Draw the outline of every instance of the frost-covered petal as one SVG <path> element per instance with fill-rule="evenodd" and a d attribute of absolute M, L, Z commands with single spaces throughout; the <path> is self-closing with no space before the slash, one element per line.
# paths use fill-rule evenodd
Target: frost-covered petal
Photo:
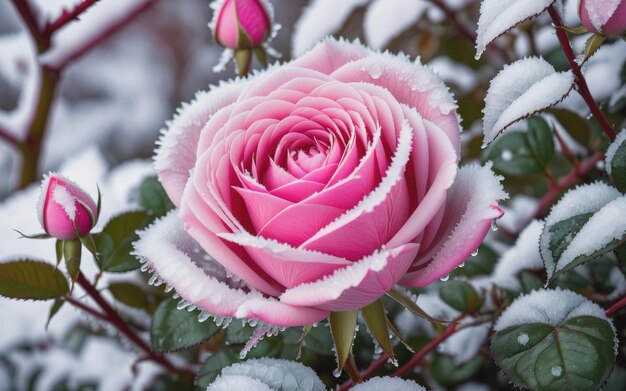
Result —
<path fill-rule="evenodd" d="M 546 109 L 560 102 L 567 96 L 574 86 L 574 77 L 572 71 L 562 72 L 556 72 L 553 66 L 542 58 L 533 57 L 522 59 L 504 67 L 491 82 L 485 100 L 483 123 L 484 140 L 483 147 L 490 143 L 503 131 L 514 123 Z"/>
<path fill-rule="evenodd" d="M 236 363 L 224 368 L 216 381 L 208 389 L 208 391 L 215 391 L 219 390 L 230 391 L 242 390 L 246 389 L 251 391 L 262 390 L 303 391 L 325 391 L 326 388 L 315 372 L 310 368 L 298 362 L 281 359 L 265 358 L 247 360 L 240 363 Z M 228 382 L 231 388 L 214 388 L 220 379 L 222 383 Z M 242 378 L 244 378 L 257 381 L 259 383 L 246 383 Z M 249 384 L 252 386 L 257 385 L 253 388 L 247 388 Z M 233 379 L 237 379 L 237 382 L 228 379 Z"/>
<path fill-rule="evenodd" d="M 162 135 L 157 143 L 159 146 L 155 155 L 155 169 L 168 195 L 175 205 L 179 206 L 183 191 L 189 177 L 189 172 L 196 162 L 196 153 L 201 131 L 210 117 L 217 111 L 235 101 L 248 82 L 242 80 L 234 83 L 223 83 L 216 87 L 212 87 L 208 92 L 204 91 L 197 93 L 194 100 L 178 109 L 177 114 L 162 131 Z"/>
<path fill-rule="evenodd" d="M 374 377 L 365 382 L 356 385 L 350 390 L 357 391 L 378 391 L 382 390 L 389 391 L 425 391 L 426 389 L 420 385 L 411 380 L 407 380 L 396 377 Z"/>
<path fill-rule="evenodd" d="M 488 44 L 500 36 L 504 34 L 519 24 L 541 13 L 556 1 L 554 0 L 483 0 L 481 5 L 478 25 L 476 46 L 477 52 L 476 57 L 479 58 Z"/>
<path fill-rule="evenodd" d="M 391 249 L 384 249 L 351 265 L 336 271 L 331 275 L 327 276 L 320 280 L 310 283 L 303 284 L 285 291 L 280 297 L 280 301 L 288 304 L 318 308 L 329 311 L 343 311 L 365 306 L 371 303 L 387 292 L 404 274 L 412 262 L 420 246 L 412 243 Z"/>
<path fill-rule="evenodd" d="M 256 303 L 260 303 L 270 310 L 264 312 L 264 322 L 281 326 L 303 325 L 323 319 L 327 316 L 326 312 L 310 308 L 296 307 L 266 297 L 261 293 L 242 282 L 231 279 L 228 272 L 218 263 L 204 252 L 200 246 L 186 233 L 175 210 L 139 234 L 141 238 L 134 244 L 136 256 L 148 264 L 163 281 L 174 288 L 181 298 L 215 316 L 222 317 L 236 317 L 240 314 L 248 314 L 242 307 Z M 259 318 L 251 314 L 250 318 Z"/>
<path fill-rule="evenodd" d="M 505 199 L 507 195 L 500 182 L 501 177 L 496 176 L 491 169 L 491 164 L 483 167 L 476 165 L 468 165 L 460 169 L 454 184 L 450 189 L 441 225 L 434 245 L 428 249 L 422 249 L 415 263 L 415 270 L 408 274 L 401 280 L 401 284 L 411 287 L 419 287 L 427 285 L 448 274 L 461 263 L 480 245 L 489 230 L 493 220 L 501 216 L 502 212 L 498 205 L 498 201 Z"/>

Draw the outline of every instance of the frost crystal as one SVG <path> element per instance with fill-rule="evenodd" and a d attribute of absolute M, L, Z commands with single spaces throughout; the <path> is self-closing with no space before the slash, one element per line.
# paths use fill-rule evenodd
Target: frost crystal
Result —
<path fill-rule="evenodd" d="M 377 391 L 381 390 L 390 391 L 425 391 L 426 389 L 420 385 L 411 380 L 406 380 L 395 377 L 376 377 L 355 386 L 350 390 L 357 391 Z"/>
<path fill-rule="evenodd" d="M 524 346 L 529 342 L 529 338 L 528 334 L 524 333 L 522 333 L 517 337 L 517 341 L 520 345 Z"/>

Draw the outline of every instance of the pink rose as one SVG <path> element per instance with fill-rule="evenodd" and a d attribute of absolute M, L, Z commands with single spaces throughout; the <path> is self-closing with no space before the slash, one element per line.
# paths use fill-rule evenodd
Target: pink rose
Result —
<path fill-rule="evenodd" d="M 178 210 L 144 232 L 136 246 L 136 254 L 184 299 L 215 316 L 257 319 L 280 326 L 305 325 L 326 318 L 330 311 L 344 311 L 369 305 L 397 284 L 419 288 L 445 276 L 465 260 L 482 242 L 493 220 L 502 214 L 497 201 L 507 196 L 490 168 L 473 165 L 458 169 L 460 140 L 455 101 L 440 80 L 427 68 L 404 57 L 373 52 L 358 44 L 327 39 L 302 57 L 249 78 L 223 84 L 197 96 L 194 102 L 184 107 L 162 135 L 154 166 L 165 188 Z"/>
<path fill-rule="evenodd" d="M 219 0 L 215 7 L 214 18 L 211 24 L 214 36 L 217 42 L 223 46 L 234 49 L 247 49 L 258 47 L 264 42 L 271 32 L 272 20 L 269 5 L 262 0 Z"/>
<path fill-rule="evenodd" d="M 626 31 L 626 0 L 581 0 L 580 5 L 579 12 L 581 20 L 584 26 L 590 31 L 607 35 L 623 35 Z"/>
<path fill-rule="evenodd" d="M 38 218 L 43 228 L 50 236 L 62 240 L 76 239 L 78 235 L 83 236 L 89 233 L 95 224 L 98 212 L 96 204 L 91 197 L 73 182 L 57 174 L 50 174 L 44 177 L 38 203 Z"/>

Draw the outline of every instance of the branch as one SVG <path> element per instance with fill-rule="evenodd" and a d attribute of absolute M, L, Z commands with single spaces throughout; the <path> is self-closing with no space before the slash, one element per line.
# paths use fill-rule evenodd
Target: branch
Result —
<path fill-rule="evenodd" d="M 21 148 L 21 143 L 19 139 L 15 136 L 5 130 L 0 128 L 0 140 L 3 140 L 10 145 L 11 145 L 17 148 Z"/>
<path fill-rule="evenodd" d="M 73 9 L 69 11 L 65 10 L 62 13 L 55 21 L 48 22 L 44 30 L 43 34 L 49 37 L 56 31 L 64 26 L 73 20 L 77 20 L 80 15 L 93 5 L 100 0 L 81 0 L 83 1 Z"/>
<path fill-rule="evenodd" d="M 39 27 L 34 13 L 27 0 L 12 0 L 13 4 L 17 10 L 20 15 L 30 34 L 36 42 L 38 47 L 39 52 L 41 53 L 47 49 L 49 45 L 49 40 L 42 33 Z"/>
<path fill-rule="evenodd" d="M 611 316 L 626 305 L 626 297 L 625 297 L 621 299 L 607 310 L 605 313 L 607 317 L 610 317 Z"/>
<path fill-rule="evenodd" d="M 117 31 L 123 27 L 137 16 L 149 8 L 156 3 L 156 0 L 146 0 L 140 5 L 124 16 L 124 17 L 108 26 L 97 35 L 90 40 L 87 41 L 81 46 L 64 58 L 57 64 L 53 68 L 54 71 L 59 72 L 63 70 L 67 65 L 81 57 L 91 50 L 96 46 L 107 39 Z"/>
<path fill-rule="evenodd" d="M 595 101 L 589 89 L 588 85 L 579 65 L 576 61 L 572 47 L 560 17 L 553 5 L 548 8 L 549 14 L 555 27 L 556 33 L 558 39 L 572 71 L 575 77 L 575 82 L 578 88 L 579 93 L 602 128 L 604 132 L 610 140 L 614 140 L 616 136 L 615 132 Z"/>

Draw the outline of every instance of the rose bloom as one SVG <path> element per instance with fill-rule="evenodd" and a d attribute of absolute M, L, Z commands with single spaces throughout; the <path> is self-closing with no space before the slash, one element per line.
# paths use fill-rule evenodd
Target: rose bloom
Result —
<path fill-rule="evenodd" d="M 589 31 L 610 35 L 623 35 L 626 31 L 626 0 L 580 0 L 579 12 L 582 23 Z"/>
<path fill-rule="evenodd" d="M 503 214 L 497 202 L 507 196 L 490 168 L 472 165 L 459 169 L 460 133 L 455 102 L 445 86 L 429 69 L 404 57 L 373 52 L 359 44 L 327 39 L 303 56 L 287 64 L 274 66 L 249 78 L 226 83 L 197 95 L 195 101 L 183 107 L 162 135 L 154 164 L 162 184 L 178 209 L 141 234 L 135 253 L 184 299 L 214 316 L 261 320 L 279 326 L 305 325 L 325 319 L 331 311 L 344 311 L 367 306 L 398 284 L 408 287 L 423 287 L 445 276 L 465 260 L 481 244 L 493 220 Z"/>

